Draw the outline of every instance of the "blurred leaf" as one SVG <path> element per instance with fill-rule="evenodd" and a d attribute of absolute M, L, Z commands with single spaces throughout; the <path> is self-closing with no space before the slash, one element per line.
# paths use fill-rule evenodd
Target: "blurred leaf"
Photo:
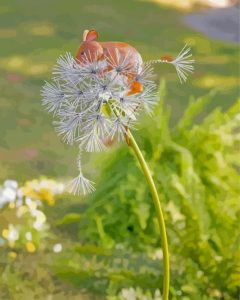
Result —
<path fill-rule="evenodd" d="M 68 213 L 70 214 L 66 214 L 62 219 L 57 221 L 56 224 L 56 225 L 60 226 L 61 225 L 66 225 L 79 222 L 80 221 L 82 216 L 80 215 L 82 214 L 76 213 Z"/>

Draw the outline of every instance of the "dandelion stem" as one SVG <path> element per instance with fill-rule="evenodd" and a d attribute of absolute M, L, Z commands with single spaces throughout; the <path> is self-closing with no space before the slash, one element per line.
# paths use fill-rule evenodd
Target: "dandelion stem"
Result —
<path fill-rule="evenodd" d="M 149 186 L 151 192 L 155 207 L 157 215 L 162 243 L 163 255 L 163 293 L 162 300 L 168 300 L 169 295 L 170 275 L 169 255 L 168 250 L 168 244 L 166 231 L 164 219 L 160 201 L 154 182 L 147 164 L 140 149 L 139 148 L 133 136 L 128 129 L 126 136 L 127 140 L 127 144 L 132 148 L 139 162 L 141 167 Z"/>

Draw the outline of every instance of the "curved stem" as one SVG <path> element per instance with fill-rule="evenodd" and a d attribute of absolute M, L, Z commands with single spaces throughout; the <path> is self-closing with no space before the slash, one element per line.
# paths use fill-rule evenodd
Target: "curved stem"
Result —
<path fill-rule="evenodd" d="M 170 275 L 168 244 L 166 231 L 164 219 L 159 197 L 153 180 L 150 171 L 146 162 L 133 136 L 128 129 L 126 136 L 126 141 L 128 145 L 132 148 L 141 166 L 143 172 L 148 183 L 151 192 L 155 207 L 157 215 L 162 243 L 163 255 L 163 293 L 162 300 L 168 300 L 169 295 Z"/>

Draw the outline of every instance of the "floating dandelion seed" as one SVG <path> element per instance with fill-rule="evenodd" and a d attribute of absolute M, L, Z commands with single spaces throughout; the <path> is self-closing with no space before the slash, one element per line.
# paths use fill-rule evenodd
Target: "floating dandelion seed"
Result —
<path fill-rule="evenodd" d="M 116 46 L 107 48 L 105 52 L 98 48 L 93 50 L 91 47 L 80 52 L 75 59 L 70 53 L 60 56 L 53 70 L 53 83 L 46 83 L 42 89 L 42 103 L 50 113 L 53 113 L 55 118 L 54 125 L 58 134 L 62 136 L 64 142 L 72 145 L 76 143 L 87 152 L 99 152 L 105 149 L 104 141 L 115 139 L 119 141 L 123 139 L 127 134 L 127 130 L 133 127 L 141 110 L 145 110 L 148 114 L 151 112 L 158 99 L 155 82 L 152 80 L 153 70 L 152 63 L 169 63 L 175 66 L 178 75 L 181 82 L 186 80 L 188 73 L 193 71 L 191 56 L 189 47 L 185 46 L 175 60 L 156 60 L 143 63 L 139 53 L 131 47 L 124 52 Z M 73 194 L 86 194 L 94 191 L 93 183 L 84 177 L 81 165 L 81 160 L 78 158 L 78 165 L 79 175 L 70 183 L 69 188 Z M 89 35 L 90 43 L 93 38 Z M 87 32 L 84 36 L 85 39 Z"/>
<path fill-rule="evenodd" d="M 84 176 L 82 172 L 81 159 L 81 149 L 80 149 L 77 161 L 77 165 L 79 173 L 79 175 L 70 182 L 68 187 L 70 192 L 74 194 L 80 194 L 85 195 L 90 193 L 94 191 L 95 189 L 92 182 L 86 178 Z"/>
<path fill-rule="evenodd" d="M 171 62 L 175 67 L 177 71 L 177 73 L 181 83 L 186 81 L 189 73 L 193 73 L 194 69 L 193 65 L 194 61 L 195 60 L 189 58 L 192 57 L 191 50 L 191 48 L 186 45 L 185 46 L 179 54 L 176 59 L 175 59 Z"/>
<path fill-rule="evenodd" d="M 174 66 L 176 69 L 180 82 L 182 83 L 186 81 L 189 74 L 189 73 L 193 73 L 194 69 L 193 63 L 195 62 L 194 59 L 191 59 L 192 55 L 191 52 L 191 48 L 186 44 L 175 59 L 173 59 L 169 57 L 164 58 L 164 56 L 162 59 L 152 60 L 148 62 L 149 64 L 160 63 L 165 63 L 174 65 Z"/>

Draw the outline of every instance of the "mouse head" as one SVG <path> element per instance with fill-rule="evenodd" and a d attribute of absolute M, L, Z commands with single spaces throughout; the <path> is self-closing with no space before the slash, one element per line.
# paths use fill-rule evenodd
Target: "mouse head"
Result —
<path fill-rule="evenodd" d="M 96 41 L 98 37 L 98 35 L 97 31 L 93 30 L 85 30 L 83 33 L 83 41 L 80 46 L 76 55 L 76 59 L 81 63 L 83 63 L 87 61 L 96 61 L 100 59 L 103 55 L 103 49 L 101 45 Z"/>

